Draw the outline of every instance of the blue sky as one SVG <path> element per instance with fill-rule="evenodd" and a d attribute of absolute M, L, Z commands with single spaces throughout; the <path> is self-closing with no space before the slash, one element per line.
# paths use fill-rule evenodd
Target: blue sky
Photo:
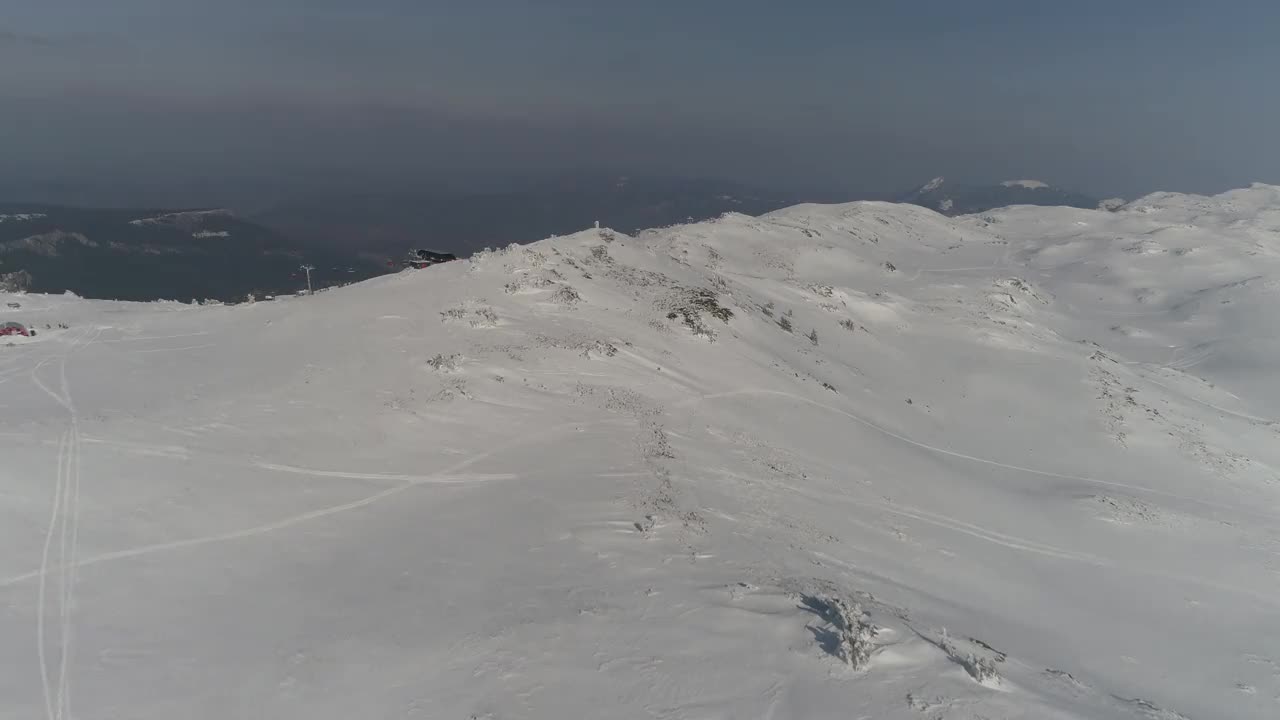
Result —
<path fill-rule="evenodd" d="M 0 0 L 0 105 L 0 140 L 13 166 L 39 180 L 118 173 L 181 179 L 184 172 L 243 177 L 328 172 L 408 178 L 416 173 L 591 168 L 685 175 L 720 175 L 778 187 L 831 187 L 853 192 L 910 186 L 937 174 L 976 180 L 1034 177 L 1096 193 L 1131 194 L 1158 189 L 1214 191 L 1256 180 L 1280 183 L 1280 98 L 1274 77 L 1280 64 L 1280 4 L 1274 1 L 900 0 L 682 0 L 217 0 Z"/>

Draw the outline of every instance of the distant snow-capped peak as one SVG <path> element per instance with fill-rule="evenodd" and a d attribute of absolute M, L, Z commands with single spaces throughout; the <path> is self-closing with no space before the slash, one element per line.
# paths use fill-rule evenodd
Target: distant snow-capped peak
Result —
<path fill-rule="evenodd" d="M 1047 183 L 1038 180 L 1028 179 L 1014 180 L 1005 181 L 1001 183 L 1004 187 L 1021 187 L 1027 189 L 1046 189 L 1050 187 Z"/>
<path fill-rule="evenodd" d="M 920 188 L 920 192 L 931 192 L 936 190 L 944 184 L 945 178 L 941 176 L 934 178 L 930 181 Z"/>

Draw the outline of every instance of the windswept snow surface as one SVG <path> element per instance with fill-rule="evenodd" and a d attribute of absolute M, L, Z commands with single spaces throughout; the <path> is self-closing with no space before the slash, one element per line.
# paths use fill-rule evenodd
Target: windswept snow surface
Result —
<path fill-rule="evenodd" d="M 628 237 L 598 229 L 276 303 L 213 307 L 118 303 L 26 295 L 19 318 L 40 332 L 0 348 L 0 718 L 78 718 L 464 718 L 1274 718 L 1280 715 L 1280 319 L 1280 187 L 1257 186 L 1215 197 L 1156 194 L 1113 212 L 1023 206 L 955 220 L 906 204 L 803 205 L 756 219 L 740 215 Z"/>

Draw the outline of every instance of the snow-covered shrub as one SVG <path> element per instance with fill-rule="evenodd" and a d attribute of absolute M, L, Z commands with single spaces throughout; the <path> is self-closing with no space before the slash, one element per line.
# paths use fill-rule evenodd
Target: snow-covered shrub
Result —
<path fill-rule="evenodd" d="M 840 639 L 838 649 L 839 656 L 855 670 L 860 670 L 866 667 L 870 660 L 874 647 L 875 628 L 863 619 L 864 615 L 861 605 L 854 603 L 851 607 L 836 597 L 832 602 L 839 621 Z"/>
<path fill-rule="evenodd" d="M 499 318 L 492 308 L 480 301 L 470 301 L 466 303 L 440 312 L 443 322 L 467 322 L 472 328 L 489 327 L 496 327 L 499 323 Z"/>
<path fill-rule="evenodd" d="M 996 280 L 993 285 L 1007 293 L 1014 291 L 1028 296 L 1042 304 L 1048 304 L 1048 300 L 1036 291 L 1036 290 L 1028 281 L 1015 277 Z"/>
<path fill-rule="evenodd" d="M 662 415 L 662 406 L 649 398 L 629 388 L 591 385 L 579 382 L 573 389 L 574 394 L 580 399 L 589 401 L 593 404 L 606 410 L 638 418 L 653 418 Z M 659 426 L 654 424 L 655 431 L 654 443 L 666 447 L 666 437 Z M 648 451 L 646 444 L 645 457 L 655 454 Z"/>
<path fill-rule="evenodd" d="M 645 270 L 611 262 L 607 270 L 607 276 L 623 284 L 636 287 L 651 287 L 656 286 L 663 287 L 675 285 L 673 280 L 667 276 L 657 272 Z"/>
<path fill-rule="evenodd" d="M 442 354 L 438 354 L 427 361 L 427 365 L 439 372 L 455 372 L 458 368 L 458 362 L 461 357 L 457 354 L 453 354 L 446 356 Z"/>
<path fill-rule="evenodd" d="M 552 280 L 540 274 L 528 273 L 520 274 L 515 280 L 506 284 L 505 291 L 509 294 L 516 294 L 528 290 L 538 290 L 548 287 L 553 284 Z"/>
<path fill-rule="evenodd" d="M 974 680 L 982 684 L 998 683 L 1000 679 L 995 663 L 992 659 L 979 656 L 973 653 L 969 653 L 962 659 L 961 664 Z"/>
<path fill-rule="evenodd" d="M 577 291 L 569 285 L 561 285 L 552 295 L 552 301 L 564 305 L 573 305 L 579 302 L 581 298 Z"/>
<path fill-rule="evenodd" d="M 868 665 L 875 648 L 874 639 L 878 630 L 868 621 L 860 604 L 855 602 L 851 604 L 839 597 L 831 596 L 804 597 L 804 603 L 833 627 L 834 638 L 828 650 L 855 670 L 862 670 Z"/>
<path fill-rule="evenodd" d="M 536 250 L 522 246 L 521 250 L 525 262 L 532 268 L 541 268 L 546 262 L 546 255 Z"/>
<path fill-rule="evenodd" d="M 650 435 L 641 447 L 645 459 L 673 459 L 675 455 L 671 447 L 668 436 L 662 426 L 655 423 L 650 428 Z"/>
<path fill-rule="evenodd" d="M 720 268 L 723 259 L 720 253 L 715 248 L 705 245 L 704 246 L 707 251 L 707 260 L 706 264 L 708 269 L 715 270 Z"/>
<path fill-rule="evenodd" d="M 583 357 L 590 358 L 593 352 L 601 356 L 608 357 L 612 357 L 616 355 L 618 351 L 617 347 L 611 343 L 596 340 L 583 348 Z"/>
<path fill-rule="evenodd" d="M 667 311 L 666 318 L 673 320 L 682 318 L 685 325 L 695 334 L 714 340 L 716 334 L 702 322 L 702 314 L 706 313 L 728 325 L 734 314 L 729 308 L 721 306 L 714 291 L 704 288 L 693 289 L 685 288 L 676 288 L 658 304 Z"/>
<path fill-rule="evenodd" d="M 429 402 L 450 402 L 460 397 L 466 399 L 471 399 L 472 397 L 467 389 L 466 381 L 461 378 L 449 378 L 435 394 L 428 399 Z"/>
<path fill-rule="evenodd" d="M 474 310 L 474 316 L 470 322 L 473 327 L 495 327 L 498 323 L 498 316 L 491 308 L 485 307 Z"/>
<path fill-rule="evenodd" d="M 976 682 L 986 685 L 999 684 L 1000 678 L 994 659 L 971 652 L 960 652 L 944 627 L 940 640 L 936 644 L 952 661 L 960 665 Z M 989 649 L 983 642 L 978 644 Z M 1005 657 L 1000 653 L 1001 660 Z"/>
<path fill-rule="evenodd" d="M 502 250 L 495 250 L 489 247 L 486 247 L 481 250 L 472 254 L 471 257 L 467 259 L 469 272 L 475 272 L 489 265 L 494 258 L 506 253 Z"/>
<path fill-rule="evenodd" d="M 614 344 L 600 339 L 585 335 L 574 333 L 567 336 L 535 335 L 534 339 L 538 346 L 572 350 L 581 353 L 584 358 L 591 358 L 593 354 L 602 357 L 613 357 L 618 353 L 618 349 Z"/>

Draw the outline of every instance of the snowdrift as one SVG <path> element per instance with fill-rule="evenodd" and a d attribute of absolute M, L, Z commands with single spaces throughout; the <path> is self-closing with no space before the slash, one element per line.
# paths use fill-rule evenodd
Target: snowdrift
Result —
<path fill-rule="evenodd" d="M 757 218 L 738 215 L 629 236 L 597 229 L 305 297 L 237 306 L 110 303 L 30 294 L 10 316 L 41 330 L 36 339 L 0 349 L 0 549 L 0 717 L 263 718 L 1274 718 L 1280 711 L 1280 390 L 1275 371 L 1280 349 L 1280 188 L 1260 185 L 1214 197 L 1156 194 L 1112 212 L 1024 206 L 951 219 L 912 205 L 799 206 Z"/>

